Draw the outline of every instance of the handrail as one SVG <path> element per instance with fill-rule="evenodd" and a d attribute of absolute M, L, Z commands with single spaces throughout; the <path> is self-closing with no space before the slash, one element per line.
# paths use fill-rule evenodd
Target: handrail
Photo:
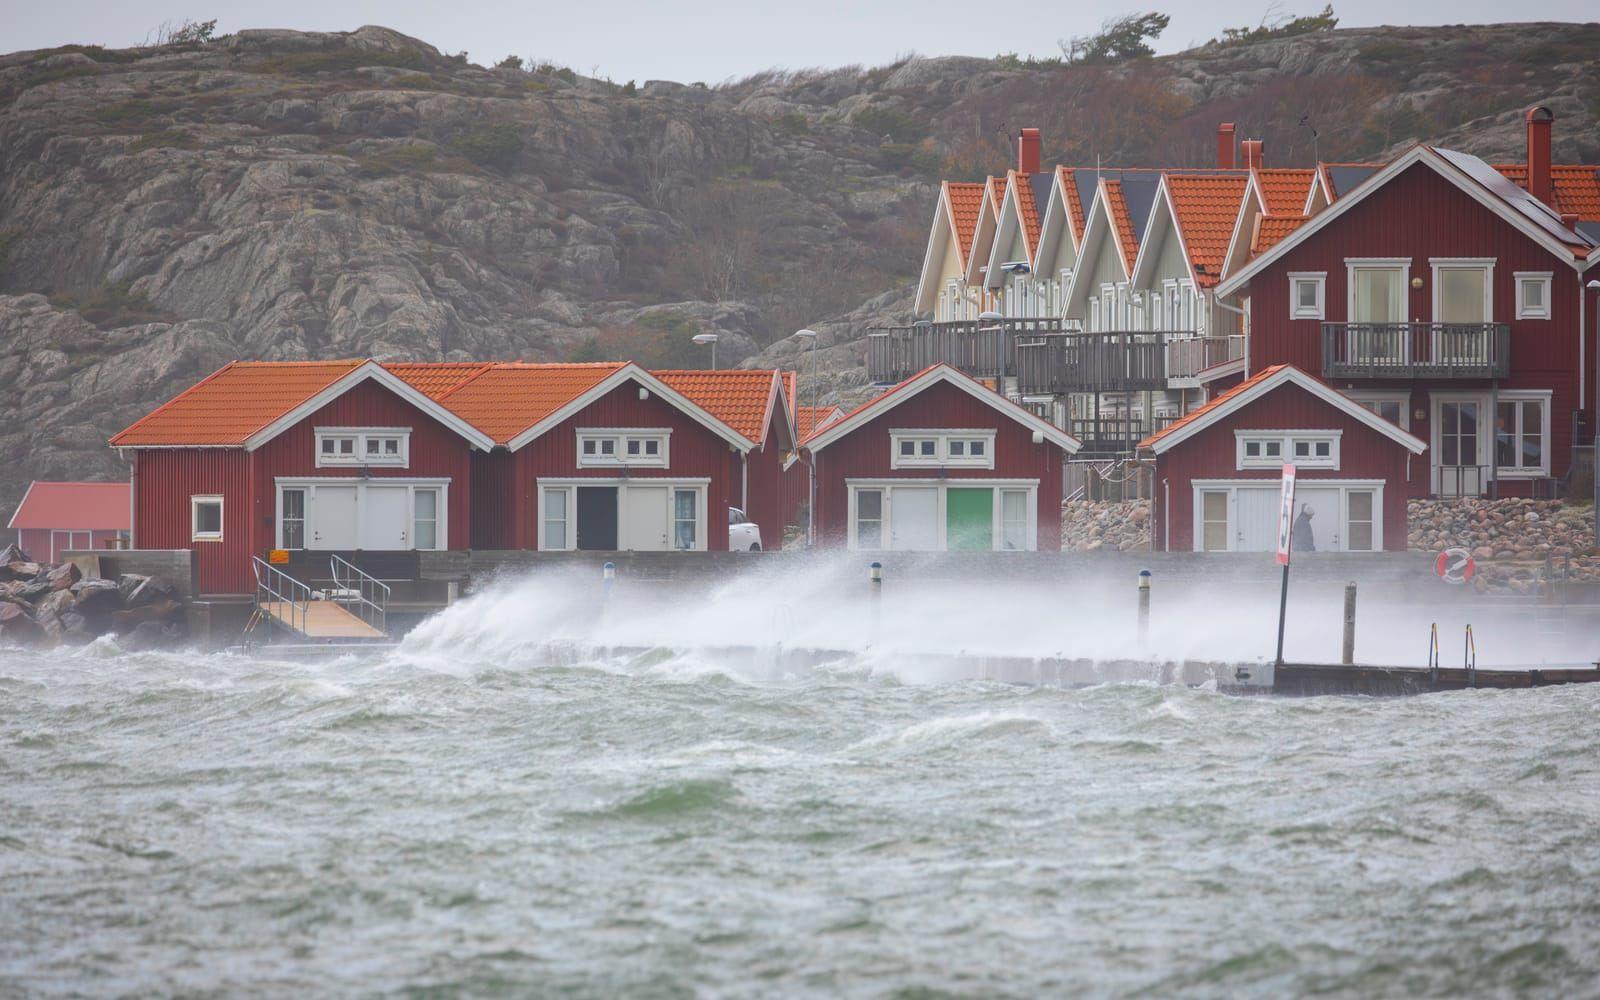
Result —
<path fill-rule="evenodd" d="M 334 584 L 332 599 L 375 629 L 386 634 L 386 617 L 391 588 L 336 554 L 330 554 L 330 574 Z"/>
<path fill-rule="evenodd" d="M 313 596 L 311 587 L 269 564 L 257 556 L 252 556 L 252 567 L 256 581 L 256 592 L 255 601 L 257 608 L 264 609 L 269 602 L 278 606 L 271 616 L 295 630 L 305 634 L 308 608 Z"/>

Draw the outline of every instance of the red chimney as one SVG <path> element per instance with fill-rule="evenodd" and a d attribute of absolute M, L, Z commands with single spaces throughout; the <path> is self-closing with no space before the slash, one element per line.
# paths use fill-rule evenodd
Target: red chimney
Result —
<path fill-rule="evenodd" d="M 1264 162 L 1263 144 L 1262 140 L 1248 140 L 1242 140 L 1241 147 L 1244 159 L 1244 168 L 1252 170 L 1258 170 L 1263 168 Z"/>
<path fill-rule="evenodd" d="M 1025 175 L 1041 173 L 1041 147 L 1040 130 L 1036 128 L 1022 128 L 1018 142 L 1018 171 Z"/>
<path fill-rule="evenodd" d="M 1526 115 L 1526 147 L 1527 189 L 1529 193 L 1548 205 L 1552 203 L 1551 164 L 1551 135 L 1554 116 L 1550 109 L 1541 106 L 1530 109 Z"/>
<path fill-rule="evenodd" d="M 1578 213 L 1562 213 L 1560 217 L 1561 223 L 1564 227 L 1575 232 L 1581 217 Z"/>
<path fill-rule="evenodd" d="M 1219 124 L 1217 132 L 1216 166 L 1220 169 L 1233 169 L 1235 165 L 1235 124 L 1230 121 Z"/>

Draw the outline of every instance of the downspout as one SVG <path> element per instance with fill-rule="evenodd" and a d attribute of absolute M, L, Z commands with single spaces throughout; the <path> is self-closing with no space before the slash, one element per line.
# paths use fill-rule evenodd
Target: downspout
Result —
<path fill-rule="evenodd" d="M 137 454 L 130 458 L 126 449 L 118 449 L 120 455 L 129 462 L 129 483 L 130 487 L 129 498 L 129 515 L 128 548 L 133 550 L 137 547 L 135 534 L 136 526 L 137 462 Z"/>
<path fill-rule="evenodd" d="M 816 544 L 816 534 L 815 530 L 816 520 L 816 506 L 817 490 L 816 486 L 817 470 L 817 459 L 814 451 L 807 450 L 808 458 L 807 462 L 808 480 L 807 545 L 813 548 Z"/>
<path fill-rule="evenodd" d="M 1170 480 L 1163 476 L 1162 483 L 1163 498 L 1162 503 L 1163 539 L 1162 552 L 1170 552 Z"/>

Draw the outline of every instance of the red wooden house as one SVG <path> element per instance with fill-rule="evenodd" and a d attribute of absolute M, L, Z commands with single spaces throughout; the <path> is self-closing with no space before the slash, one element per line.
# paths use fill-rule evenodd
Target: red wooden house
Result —
<path fill-rule="evenodd" d="M 124 482 L 52 482 L 34 481 L 7 524 L 17 532 L 17 545 L 34 558 L 56 563 L 65 551 L 106 548 L 127 544 L 131 513 L 129 484 Z"/>
<path fill-rule="evenodd" d="M 133 460 L 133 545 L 142 549 L 195 549 L 202 594 L 243 594 L 255 589 L 251 560 L 275 549 L 379 550 L 467 548 L 470 531 L 472 452 L 492 448 L 493 439 L 375 361 L 231 363 L 110 439 Z"/>
<path fill-rule="evenodd" d="M 946 364 L 926 370 L 818 430 L 801 443 L 812 468 L 815 511 L 814 544 L 865 550 L 1051 550 L 1059 548 L 1063 457 L 1081 447 L 1077 439 Z"/>
<path fill-rule="evenodd" d="M 1263 370 L 1140 443 L 1141 454 L 1155 463 L 1154 525 L 1157 551 L 1271 551 L 1275 548 L 1282 466 L 1291 461 L 1297 470 L 1297 512 L 1308 512 L 1318 551 L 1386 551 L 1406 548 L 1408 483 L 1427 445 L 1373 411 L 1293 366 L 1276 365 Z"/>
<path fill-rule="evenodd" d="M 1550 112 L 1536 108 L 1528 116 L 1528 162 L 1520 188 L 1500 169 L 1468 155 L 1421 145 L 1365 178 L 1223 282 L 1218 295 L 1239 298 L 1248 315 L 1248 366 L 1253 372 L 1277 364 L 1297 365 L 1429 444 L 1429 462 L 1413 466 L 1404 488 L 1412 495 L 1548 494 L 1571 467 L 1573 445 L 1593 434 L 1576 419 L 1593 395 L 1594 341 L 1583 289 L 1600 237 L 1577 213 L 1562 211 L 1550 183 Z"/>

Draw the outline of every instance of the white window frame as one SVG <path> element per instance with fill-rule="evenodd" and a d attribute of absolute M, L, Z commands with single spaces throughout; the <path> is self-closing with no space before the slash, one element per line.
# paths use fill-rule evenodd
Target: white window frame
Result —
<path fill-rule="evenodd" d="M 995 465 L 995 440 L 998 433 L 995 429 L 908 429 L 890 429 L 890 469 L 966 468 L 977 469 L 993 469 Z M 984 455 L 976 460 L 970 455 L 952 456 L 950 446 L 952 441 L 974 442 L 982 440 L 985 444 Z M 901 443 L 908 440 L 915 441 L 934 440 L 934 456 L 913 455 L 904 457 L 901 453 Z"/>
<path fill-rule="evenodd" d="M 1321 321 L 1326 317 L 1326 271 L 1323 272 L 1289 272 L 1288 277 L 1290 288 L 1290 320 L 1308 319 Z M 1312 283 L 1315 288 L 1315 301 L 1313 306 L 1301 305 L 1299 291 L 1302 283 Z"/>
<path fill-rule="evenodd" d="M 621 466 L 633 468 L 670 468 L 670 428 L 587 428 L 577 428 L 575 449 L 577 466 L 581 468 L 615 468 Z M 657 455 L 645 455 L 641 444 L 641 454 L 631 458 L 626 451 L 629 440 L 654 441 L 659 445 Z M 601 455 L 598 444 L 607 440 L 613 441 L 614 451 L 613 455 Z M 584 444 L 590 441 L 596 442 L 596 452 L 592 455 L 585 455 Z"/>
<path fill-rule="evenodd" d="M 1340 468 L 1342 431 L 1333 429 L 1310 429 L 1283 431 L 1257 430 L 1236 430 L 1236 470 L 1277 469 L 1288 462 L 1304 469 L 1336 470 Z M 1295 445 L 1302 442 L 1313 442 L 1330 441 L 1329 455 L 1324 457 L 1311 456 L 1304 458 L 1294 457 Z M 1246 455 L 1246 445 L 1252 442 L 1278 442 L 1280 454 L 1277 458 Z"/>
<path fill-rule="evenodd" d="M 1409 431 L 1411 419 L 1410 392 L 1406 390 L 1346 390 L 1345 394 L 1358 404 L 1376 413 L 1368 404 L 1389 402 L 1398 403 L 1401 419 L 1398 424 L 1401 429 Z"/>
<path fill-rule="evenodd" d="M 580 487 L 665 487 L 668 491 L 667 521 L 669 546 L 665 552 L 706 551 L 709 545 L 709 477 L 680 478 L 678 477 L 587 477 L 537 478 L 534 485 L 539 504 L 537 518 L 537 544 L 540 551 L 577 551 L 577 501 L 576 490 Z M 682 550 L 671 547 L 673 519 L 675 511 L 673 493 L 677 490 L 694 490 L 697 494 L 697 519 L 696 542 L 694 549 Z M 558 550 L 547 545 L 544 500 L 545 490 L 564 489 L 567 493 L 567 544 Z M 626 496 L 619 492 L 617 509 L 618 525 L 618 542 L 622 541 L 622 527 L 626 519 Z"/>
<path fill-rule="evenodd" d="M 1346 322 L 1351 323 L 1365 322 L 1356 320 L 1357 272 L 1364 270 L 1399 270 L 1401 274 L 1400 285 L 1402 302 L 1404 306 L 1401 317 L 1393 322 L 1410 323 L 1410 272 L 1413 258 L 1344 258 L 1347 272 L 1347 301 Z"/>
<path fill-rule="evenodd" d="M 1520 320 L 1551 320 L 1551 296 L 1553 280 L 1553 272 L 1513 272 L 1516 292 L 1516 308 L 1515 319 Z M 1542 306 L 1529 306 L 1525 300 L 1525 282 L 1536 282 L 1542 285 Z"/>
<path fill-rule="evenodd" d="M 1441 324 L 1441 272 L 1447 270 L 1484 270 L 1484 300 L 1483 307 L 1484 323 L 1494 323 L 1493 299 L 1495 258 L 1430 258 L 1432 311 L 1433 322 Z"/>
<path fill-rule="evenodd" d="M 409 442 L 412 431 L 411 427 L 315 427 L 315 468 L 338 467 L 345 468 L 358 467 L 409 468 Z M 399 438 L 399 455 L 380 455 L 375 459 L 367 457 L 366 450 L 368 439 Z M 350 457 L 338 455 L 325 455 L 322 446 L 324 440 L 330 438 L 354 438 L 354 454 Z"/>
<path fill-rule="evenodd" d="M 225 503 L 224 496 L 215 494 L 206 494 L 202 495 L 191 495 L 191 540 L 197 542 L 222 542 L 225 534 Z M 202 532 L 199 527 L 198 511 L 201 505 L 215 503 L 218 510 L 218 529 L 214 532 Z"/>
<path fill-rule="evenodd" d="M 1210 491 L 1227 491 L 1227 549 L 1218 551 L 1236 552 L 1240 531 L 1237 519 L 1239 489 L 1277 488 L 1270 478 L 1248 479 L 1191 479 L 1191 551 L 1203 552 L 1203 493 Z M 1340 489 L 1338 532 L 1341 546 L 1337 551 L 1348 552 L 1348 499 L 1351 492 L 1373 492 L 1372 528 L 1373 549 L 1356 551 L 1376 553 L 1384 551 L 1384 492 L 1387 484 L 1384 480 L 1307 478 L 1302 482 L 1305 487 Z"/>
<path fill-rule="evenodd" d="M 948 551 L 947 524 L 947 489 L 988 488 L 993 490 L 991 541 L 992 551 L 1011 551 L 1000 548 L 1004 528 L 1002 491 L 1027 491 L 1027 551 L 1036 551 L 1038 546 L 1038 479 L 992 479 L 982 478 L 939 479 L 919 478 L 866 479 L 847 478 L 847 545 L 850 550 L 860 550 L 857 534 L 858 511 L 857 496 L 861 490 L 882 490 L 883 498 L 880 537 L 883 543 L 880 548 L 864 551 L 888 551 L 893 535 L 893 493 L 896 488 L 933 488 L 937 490 L 936 514 L 938 546 L 936 551 Z"/>
<path fill-rule="evenodd" d="M 1546 478 L 1550 476 L 1551 454 L 1552 390 L 1502 390 L 1489 402 L 1493 405 L 1506 402 L 1538 402 L 1542 404 L 1541 447 L 1541 465 L 1537 467 L 1506 467 L 1494 462 L 1494 476 L 1500 479 L 1512 480 Z M 1490 412 L 1487 419 L 1490 448 L 1498 450 L 1497 412 Z"/>
<path fill-rule="evenodd" d="M 452 481 L 449 477 L 412 478 L 408 477 L 280 477 L 275 479 L 275 505 L 273 521 L 274 548 L 284 548 L 282 532 L 284 490 L 305 490 L 303 529 L 305 548 L 297 551 L 335 551 L 313 547 L 317 532 L 315 513 L 315 489 L 320 486 L 356 487 L 357 539 L 361 537 L 360 517 L 365 501 L 364 492 L 367 487 L 408 487 L 406 529 L 407 551 L 443 551 L 449 549 L 449 487 Z M 418 549 L 415 543 L 416 504 L 415 495 L 418 490 L 431 490 L 437 493 L 435 544 L 431 549 Z"/>

